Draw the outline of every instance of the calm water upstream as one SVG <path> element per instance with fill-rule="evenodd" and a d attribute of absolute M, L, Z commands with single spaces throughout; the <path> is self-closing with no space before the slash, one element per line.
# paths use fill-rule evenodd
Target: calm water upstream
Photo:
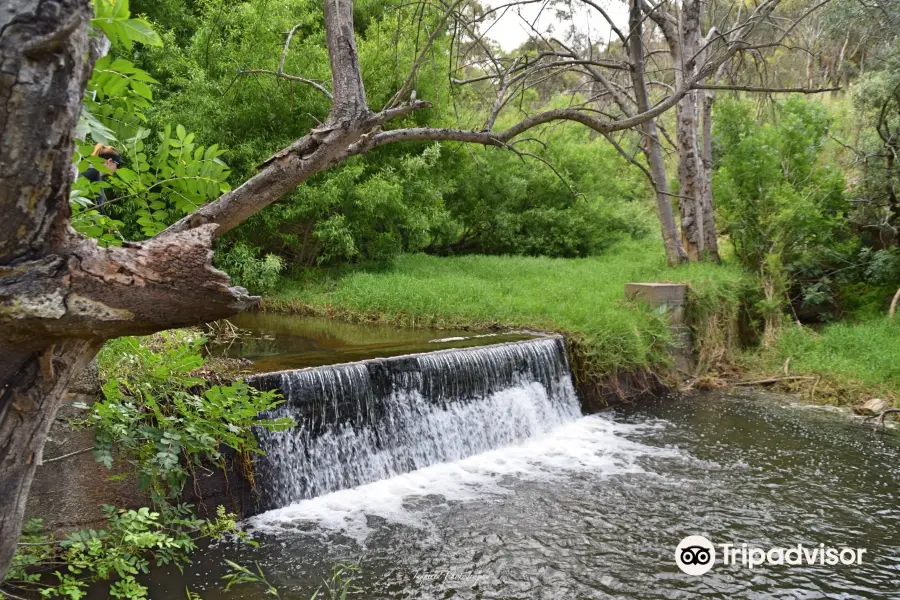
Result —
<path fill-rule="evenodd" d="M 472 347 L 528 339 L 536 336 L 527 332 L 500 332 L 432 329 L 426 328 L 406 329 L 384 324 L 358 324 L 342 322 L 320 317 L 311 317 L 274 313 L 244 312 L 227 320 L 240 334 L 234 338 L 215 339 L 207 348 L 212 355 L 246 359 L 252 363 L 248 370 L 256 372 L 266 372 L 290 369 L 296 369 L 446 349 Z"/>
<path fill-rule="evenodd" d="M 877 435 L 845 415 L 792 402 L 790 398 L 754 393 L 724 394 L 709 393 L 614 410 L 602 415 L 574 418 L 522 443 L 307 500 L 257 516 L 247 523 L 261 545 L 255 549 L 224 543 L 206 550 L 184 574 L 157 572 L 150 583 L 152 598 L 183 598 L 186 584 L 207 600 L 263 597 L 259 589 L 250 586 L 221 591 L 222 557 L 253 566 L 256 561 L 288 598 L 308 599 L 334 563 L 348 556 L 362 561 L 359 598 L 599 599 L 604 598 L 900 598 L 900 439 L 895 431 Z M 717 564 L 708 574 L 694 578 L 679 571 L 673 560 L 675 545 L 689 534 L 704 534 L 715 543 L 745 543 L 766 548 L 799 544 L 858 547 L 867 549 L 862 566 L 775 566 L 752 569 Z"/>

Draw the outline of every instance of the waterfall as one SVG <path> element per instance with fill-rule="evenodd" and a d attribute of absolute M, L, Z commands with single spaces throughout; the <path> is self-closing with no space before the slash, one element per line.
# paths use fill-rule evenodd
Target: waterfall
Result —
<path fill-rule="evenodd" d="M 455 461 L 492 449 L 517 443 L 581 416 L 561 336 L 503 344 L 436 352 L 252 376 L 247 382 L 260 389 L 280 389 L 286 401 L 264 417 L 292 416 L 298 425 L 285 432 L 258 431 L 260 446 L 266 454 L 255 461 L 262 509 L 278 508 L 300 500 L 384 479 L 441 462 Z"/>

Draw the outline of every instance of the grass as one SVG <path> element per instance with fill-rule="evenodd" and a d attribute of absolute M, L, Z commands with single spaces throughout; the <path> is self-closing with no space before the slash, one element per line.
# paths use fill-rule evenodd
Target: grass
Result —
<path fill-rule="evenodd" d="M 738 291 L 748 279 L 736 265 L 692 264 L 672 270 L 666 266 L 661 244 L 657 239 L 622 242 L 601 256 L 581 259 L 561 259 L 509 256 L 467 256 L 444 258 L 419 254 L 400 256 L 391 267 L 379 270 L 359 268 L 336 271 L 310 271 L 282 283 L 276 293 L 265 300 L 268 309 L 326 315 L 359 321 L 389 322 L 397 325 L 475 328 L 506 327 L 551 330 L 569 334 L 587 356 L 590 375 L 606 375 L 666 366 L 668 334 L 663 318 L 646 308 L 625 301 L 623 290 L 626 282 L 689 282 L 696 295 L 710 300 L 707 305 L 736 304 Z"/>
<path fill-rule="evenodd" d="M 758 370 L 772 372 L 789 360 L 790 374 L 816 376 L 821 379 L 819 389 L 820 397 L 843 403 L 860 402 L 877 395 L 891 400 L 896 404 L 900 403 L 900 321 L 891 321 L 882 315 L 854 323 L 842 322 L 829 325 L 818 331 L 791 326 L 784 330 L 772 348 L 748 357 L 748 363 Z"/>

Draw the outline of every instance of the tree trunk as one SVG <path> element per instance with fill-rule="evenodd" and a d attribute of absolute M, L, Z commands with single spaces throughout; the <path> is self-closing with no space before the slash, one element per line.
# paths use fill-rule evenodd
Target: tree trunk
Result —
<path fill-rule="evenodd" d="M 36 468 L 42 461 L 42 451 L 49 431 L 70 381 L 92 360 L 100 346 L 100 342 L 72 339 L 43 349 L 26 357 L 24 363 L 7 383 L 3 390 L 3 403 L 0 412 L 0 580 L 13 556 L 24 516 L 28 495 Z"/>
<path fill-rule="evenodd" d="M 678 157 L 679 203 L 683 247 L 691 261 L 699 261 L 707 256 L 718 261 L 718 253 L 711 196 L 705 200 L 703 194 L 705 177 L 701 162 L 699 143 L 700 122 L 698 116 L 697 91 L 690 91 L 683 96 L 676 106 L 676 132 Z M 674 66 L 675 87 L 679 88 L 696 77 L 699 71 L 697 62 L 700 49 L 700 19 L 701 5 L 699 0 L 684 0 L 677 19 L 644 1 L 640 0 L 644 13 L 659 26 L 667 43 Z"/>
<path fill-rule="evenodd" d="M 670 193 L 655 119 L 650 119 L 640 126 L 642 137 L 642 147 L 649 164 L 656 196 L 658 214 L 668 265 L 675 265 L 686 261 L 688 257 L 678 237 Z M 632 0 L 629 23 L 631 35 L 629 39 L 629 53 L 632 64 L 631 76 L 638 112 L 648 111 L 649 103 L 645 80 L 642 29 L 642 12 L 639 0 Z"/>
<path fill-rule="evenodd" d="M 701 260 L 706 246 L 704 222 L 706 218 L 701 192 L 703 185 L 703 176 L 699 157 L 698 140 L 699 122 L 697 116 L 697 91 L 692 91 L 684 96 L 676 112 L 677 124 L 676 133 L 679 159 L 678 168 L 682 234 L 684 247 L 691 260 Z M 683 82 L 695 74 L 696 67 L 696 55 L 699 50 L 700 32 L 700 5 L 698 0 L 683 0 L 679 23 L 679 49 L 677 59 L 676 73 L 681 72 L 680 78 Z"/>
<path fill-rule="evenodd" d="M 714 202 L 712 186 L 712 142 L 711 138 L 712 120 L 712 109 L 714 101 L 714 90 L 708 90 L 700 92 L 702 100 L 702 139 L 701 160 L 702 180 L 701 199 L 704 217 L 703 226 L 707 253 L 710 259 L 715 262 L 720 262 L 714 216 Z"/>

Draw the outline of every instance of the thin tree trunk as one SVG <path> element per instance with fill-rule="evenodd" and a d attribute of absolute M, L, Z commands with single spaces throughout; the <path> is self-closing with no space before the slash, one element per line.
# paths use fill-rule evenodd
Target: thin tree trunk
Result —
<path fill-rule="evenodd" d="M 700 126 L 697 116 L 697 91 L 692 91 L 684 96 L 676 112 L 677 122 L 676 134 L 678 147 L 681 220 L 683 243 L 686 251 L 691 260 L 701 260 L 706 247 L 705 230 L 705 222 L 706 218 L 701 194 L 703 179 L 699 155 L 697 134 Z M 700 6 L 698 0 L 683 0 L 679 23 L 680 42 L 678 52 L 676 73 L 681 72 L 680 80 L 685 81 L 694 75 L 696 67 L 696 55 L 699 49 L 700 33 Z"/>
<path fill-rule="evenodd" d="M 714 216 L 714 201 L 712 187 L 712 141 L 711 137 L 712 123 L 712 109 L 714 101 L 714 90 L 707 90 L 704 92 L 700 92 L 702 100 L 702 138 L 701 161 L 702 181 L 701 198 L 704 218 L 703 225 L 707 256 L 713 261 L 720 262 Z"/>
<path fill-rule="evenodd" d="M 672 266 L 687 261 L 687 255 L 679 239 L 674 214 L 657 127 L 655 119 L 651 119 L 641 125 L 643 150 L 648 160 L 655 190 L 658 215 L 668 263 Z M 645 112 L 649 106 L 644 69 L 644 62 L 642 32 L 642 12 L 639 0 L 632 0 L 629 23 L 631 34 L 629 41 L 629 54 L 634 67 L 631 72 L 633 88 L 639 112 Z"/>

